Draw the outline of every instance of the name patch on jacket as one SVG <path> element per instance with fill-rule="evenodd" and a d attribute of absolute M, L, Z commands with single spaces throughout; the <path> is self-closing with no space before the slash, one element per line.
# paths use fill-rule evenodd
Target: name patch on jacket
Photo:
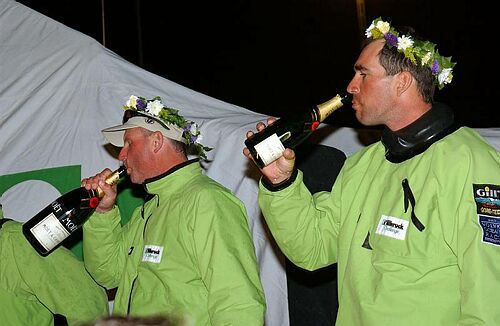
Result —
<path fill-rule="evenodd" d="M 500 246 L 500 186 L 491 184 L 473 184 L 474 199 L 476 204 L 479 225 L 481 226 L 483 235 L 482 242 Z"/>
<path fill-rule="evenodd" d="M 405 220 L 395 217 L 390 216 L 382 215 L 377 227 L 376 234 L 386 236 L 400 240 L 404 240 L 405 238 L 409 222 L 409 221 Z"/>
<path fill-rule="evenodd" d="M 144 248 L 143 256 L 142 261 L 145 262 L 160 263 L 161 261 L 163 251 L 164 247 L 163 246 L 149 245 L 145 245 Z"/>

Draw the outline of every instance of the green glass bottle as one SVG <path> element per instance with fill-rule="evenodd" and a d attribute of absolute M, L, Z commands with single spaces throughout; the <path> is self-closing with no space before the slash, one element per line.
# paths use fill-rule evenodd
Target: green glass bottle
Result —
<path fill-rule="evenodd" d="M 263 130 L 246 139 L 245 144 L 249 150 L 255 163 L 261 168 L 271 163 L 283 155 L 285 148 L 294 148 L 308 138 L 328 116 L 343 105 L 352 101 L 350 94 L 343 96 L 337 95 L 333 98 L 312 108 L 308 112 L 294 116 L 281 118 L 277 120 Z"/>
<path fill-rule="evenodd" d="M 80 187 L 69 192 L 61 196 L 43 209 L 33 217 L 23 224 L 23 234 L 37 252 L 42 256 L 46 256 L 58 247 L 64 240 L 81 227 L 94 211 L 104 194 L 100 188 L 88 190 L 84 187 Z M 116 184 L 126 171 L 126 167 L 122 166 L 107 177 L 105 182 L 111 185 Z"/>

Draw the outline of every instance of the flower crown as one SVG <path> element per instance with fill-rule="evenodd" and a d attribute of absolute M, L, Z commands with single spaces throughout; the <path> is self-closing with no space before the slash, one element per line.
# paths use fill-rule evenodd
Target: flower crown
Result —
<path fill-rule="evenodd" d="M 183 131 L 182 137 L 189 148 L 193 149 L 195 155 L 197 155 L 207 160 L 206 153 L 214 148 L 203 146 L 200 142 L 202 138 L 201 132 L 198 124 L 193 121 L 187 120 L 179 114 L 177 109 L 167 107 L 162 103 L 161 99 L 158 95 L 152 99 L 148 100 L 142 97 L 131 95 L 123 107 L 124 110 L 130 110 L 140 112 L 159 119 L 167 124 L 174 125 L 182 129 Z"/>
<path fill-rule="evenodd" d="M 435 48 L 436 44 L 426 41 L 415 39 L 408 35 L 399 36 L 400 33 L 391 26 L 390 23 L 384 21 L 379 17 L 372 22 L 365 32 L 366 38 L 379 39 L 384 38 L 387 44 L 391 47 L 396 47 L 398 52 L 402 53 L 414 64 L 428 67 L 431 71 L 440 90 L 447 84 L 451 83 L 453 76 L 452 71 L 456 63 L 451 62 L 451 57 L 442 57 Z"/>

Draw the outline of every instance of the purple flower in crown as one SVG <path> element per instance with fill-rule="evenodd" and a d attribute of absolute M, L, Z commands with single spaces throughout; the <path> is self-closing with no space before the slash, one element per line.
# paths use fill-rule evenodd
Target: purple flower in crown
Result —
<path fill-rule="evenodd" d="M 167 123 L 182 129 L 183 133 L 182 136 L 183 140 L 190 148 L 189 150 L 191 154 L 199 156 L 204 159 L 207 159 L 206 152 L 212 150 L 212 148 L 204 146 L 201 142 L 203 138 L 201 131 L 197 123 L 193 121 L 187 120 L 179 114 L 177 109 L 166 107 L 162 102 L 159 96 L 149 100 L 145 98 L 131 95 L 123 107 L 124 110 L 141 111 L 151 114 Z"/>
<path fill-rule="evenodd" d="M 387 43 L 392 46 L 397 47 L 398 43 L 398 37 L 395 35 L 389 32 L 389 33 L 384 34 L 384 37 Z"/>
<path fill-rule="evenodd" d="M 138 98 L 136 102 L 136 105 L 138 109 L 145 110 L 147 106 L 147 102 L 139 98 Z"/>
<path fill-rule="evenodd" d="M 435 59 L 432 65 L 431 70 L 432 74 L 435 75 L 439 73 L 440 69 L 439 63 L 438 63 L 437 59 Z"/>
<path fill-rule="evenodd" d="M 404 35 L 397 37 L 400 33 L 391 26 L 389 22 L 383 21 L 380 17 L 372 21 L 372 22 L 365 32 L 366 37 L 374 40 L 379 39 L 383 39 L 389 47 L 396 47 L 398 52 L 401 53 L 415 65 L 420 65 L 423 67 L 428 67 L 431 71 L 431 73 L 440 89 L 451 82 L 453 77 L 453 68 L 456 63 L 451 61 L 451 57 L 444 57 L 440 55 L 435 48 L 435 44 L 429 41 L 415 39 L 410 35 Z"/>
<path fill-rule="evenodd" d="M 186 126 L 183 128 L 185 137 L 190 144 L 194 144 L 200 141 L 201 137 L 199 127 L 194 121 L 189 121 L 188 119 Z"/>
<path fill-rule="evenodd" d="M 184 132 L 190 132 L 191 130 L 191 126 L 192 126 L 194 122 L 192 121 L 188 121 L 185 127 L 183 128 Z"/>

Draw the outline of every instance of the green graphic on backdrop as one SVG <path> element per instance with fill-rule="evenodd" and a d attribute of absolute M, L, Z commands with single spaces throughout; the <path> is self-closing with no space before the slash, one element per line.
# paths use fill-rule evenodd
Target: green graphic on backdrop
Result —
<path fill-rule="evenodd" d="M 61 194 L 65 193 L 80 186 L 81 178 L 81 165 L 73 165 L 67 166 L 30 171 L 0 176 L 0 197 L 8 190 L 16 185 L 26 181 L 32 180 L 43 181 L 51 185 Z M 140 189 L 131 185 L 129 182 L 125 181 L 118 185 L 118 195 L 117 202 L 122 218 L 122 224 L 125 224 L 130 218 L 134 209 L 143 203 L 143 194 Z M 64 242 L 64 246 L 72 250 L 79 259 L 83 259 L 82 246 L 82 236 L 81 229 L 73 234 Z M 50 203 L 41 203 L 40 210 Z M 27 201 L 37 200 L 35 198 L 31 199 L 26 198 Z"/>

